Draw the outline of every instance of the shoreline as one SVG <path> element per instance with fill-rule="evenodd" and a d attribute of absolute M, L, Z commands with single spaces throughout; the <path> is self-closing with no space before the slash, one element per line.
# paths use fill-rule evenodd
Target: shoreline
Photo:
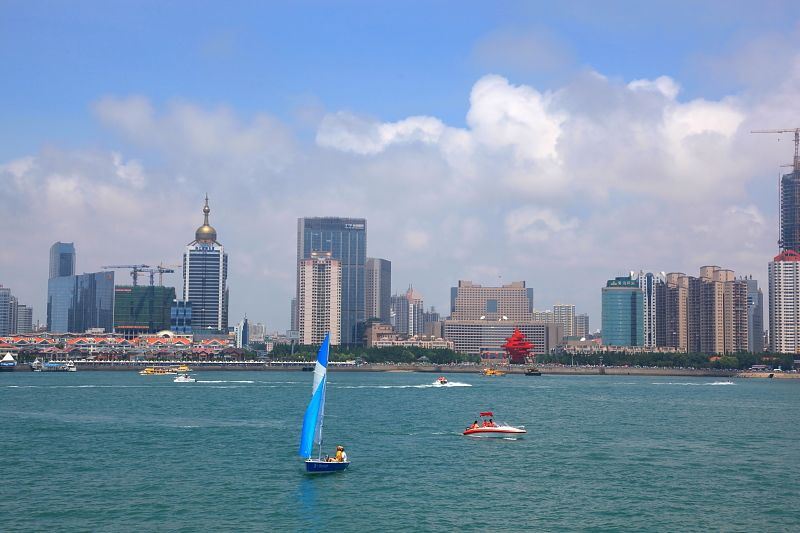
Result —
<path fill-rule="evenodd" d="M 537 365 L 536 368 L 544 375 L 573 375 L 578 376 L 595 375 L 628 376 L 717 377 L 800 379 L 800 374 L 777 372 L 755 372 L 713 369 L 659 368 L 638 368 L 634 367 Z M 161 366 L 165 367 L 186 364 L 191 368 L 191 372 L 222 371 L 300 371 L 313 368 L 312 362 L 289 362 L 268 364 L 260 361 L 234 362 L 209 362 L 187 361 L 161 362 L 122 362 L 74 361 L 78 371 L 139 371 L 148 366 Z M 403 372 L 450 374 L 480 374 L 485 366 L 479 365 L 437 365 L 391 364 L 340 365 L 332 362 L 328 370 L 334 372 Z M 526 366 L 510 368 L 499 368 L 503 373 L 524 375 Z M 22 372 L 31 371 L 29 364 L 19 364 L 15 370 Z"/>

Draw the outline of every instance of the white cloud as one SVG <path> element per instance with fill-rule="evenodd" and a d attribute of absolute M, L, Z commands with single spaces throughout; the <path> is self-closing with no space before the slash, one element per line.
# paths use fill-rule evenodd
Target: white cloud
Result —
<path fill-rule="evenodd" d="M 777 164 L 791 157 L 791 144 L 750 135 L 748 130 L 783 125 L 800 86 L 800 64 L 756 100 L 743 93 L 716 99 L 679 100 L 679 83 L 665 76 L 628 82 L 587 70 L 557 89 L 543 91 L 491 74 L 475 80 L 464 125 L 451 125 L 434 116 L 414 116 L 387 122 L 335 109 L 322 117 L 313 143 L 303 141 L 288 126 L 264 113 L 244 117 L 225 107 L 207 108 L 182 101 L 158 107 L 143 97 L 101 99 L 93 108 L 98 119 L 124 139 L 111 151 L 50 149 L 0 165 L 0 183 L 11 207 L 0 214 L 8 238 L 0 262 L 0 270 L 43 317 L 46 251 L 54 240 L 76 241 L 80 270 L 92 270 L 107 263 L 177 261 L 201 219 L 202 194 L 211 196 L 211 220 L 231 256 L 231 317 L 247 315 L 276 329 L 288 326 L 288 299 L 293 295 L 296 218 L 304 216 L 365 216 L 369 223 L 368 255 L 392 260 L 394 287 L 417 286 L 428 302 L 446 310 L 449 287 L 462 277 L 485 283 L 523 279 L 536 289 L 539 307 L 563 300 L 597 315 L 600 288 L 606 278 L 640 267 L 691 272 L 710 262 L 764 279 L 765 264 L 775 252 L 776 196 L 773 174 Z M 774 190 L 754 200 L 752 191 Z"/>

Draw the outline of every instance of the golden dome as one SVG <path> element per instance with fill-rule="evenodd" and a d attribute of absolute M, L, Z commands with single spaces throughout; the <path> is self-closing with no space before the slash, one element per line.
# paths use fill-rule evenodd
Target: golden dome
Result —
<path fill-rule="evenodd" d="M 208 205 L 208 198 L 206 195 L 205 204 L 203 209 L 204 217 L 204 224 L 198 228 L 195 235 L 196 241 L 216 242 L 217 236 L 216 230 L 211 226 L 209 224 L 209 217 L 210 209 Z"/>

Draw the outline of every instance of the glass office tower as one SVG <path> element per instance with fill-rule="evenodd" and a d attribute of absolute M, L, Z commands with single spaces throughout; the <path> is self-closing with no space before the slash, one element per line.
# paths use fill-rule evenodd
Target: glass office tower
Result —
<path fill-rule="evenodd" d="M 114 273 L 110 271 L 52 278 L 48 282 L 47 325 L 48 331 L 58 333 L 81 333 L 93 328 L 101 328 L 106 332 L 113 332 L 114 290 Z"/>
<path fill-rule="evenodd" d="M 50 249 L 49 274 L 49 278 L 72 276 L 75 274 L 75 249 L 73 243 L 69 243 L 55 242 Z"/>
<path fill-rule="evenodd" d="M 341 318 L 341 344 L 359 344 L 363 342 L 361 330 L 366 319 L 366 282 L 365 275 L 366 253 L 366 220 L 361 218 L 314 217 L 298 219 L 298 246 L 297 255 L 298 281 L 296 293 L 299 297 L 299 270 L 301 261 L 311 258 L 311 253 L 317 251 L 332 253 L 332 258 L 341 262 L 342 275 Z"/>
<path fill-rule="evenodd" d="M 643 307 L 643 292 L 639 285 L 639 281 L 629 277 L 618 277 L 607 282 L 607 286 L 602 289 L 602 341 L 604 345 L 617 346 L 644 346 Z"/>

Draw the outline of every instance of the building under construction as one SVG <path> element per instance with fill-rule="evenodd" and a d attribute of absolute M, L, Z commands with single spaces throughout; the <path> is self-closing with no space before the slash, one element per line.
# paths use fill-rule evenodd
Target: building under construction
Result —
<path fill-rule="evenodd" d="M 149 333 L 156 333 L 163 330 L 169 330 L 171 325 L 171 308 L 176 296 L 175 288 L 160 286 L 116 286 L 114 290 L 115 295 L 114 304 L 114 330 L 118 333 L 122 333 L 125 338 L 133 338 L 139 335 Z"/>

